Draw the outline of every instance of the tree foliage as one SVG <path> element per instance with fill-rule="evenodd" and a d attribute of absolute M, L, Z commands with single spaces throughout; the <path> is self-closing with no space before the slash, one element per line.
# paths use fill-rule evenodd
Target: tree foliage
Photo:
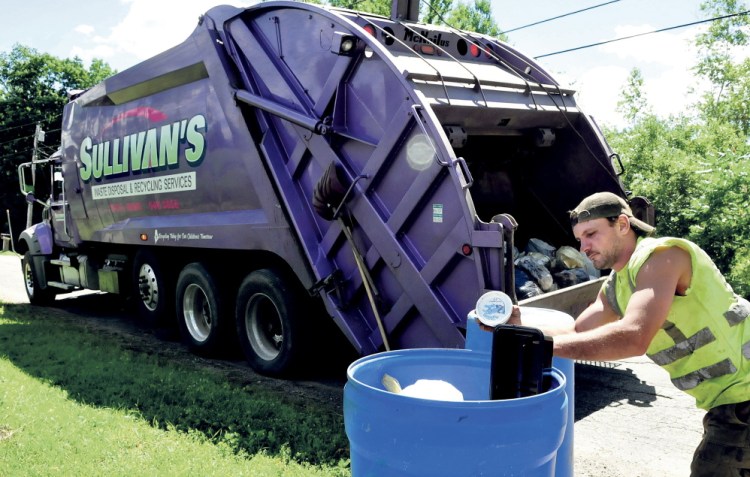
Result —
<path fill-rule="evenodd" d="M 495 37 L 500 36 L 500 30 L 492 16 L 490 0 L 474 0 L 473 4 L 459 2 L 449 13 L 446 23 L 455 28 L 472 31 L 489 35 Z"/>
<path fill-rule="evenodd" d="M 625 88 L 621 93 L 621 98 L 617 104 L 617 111 L 621 113 L 628 122 L 633 123 L 645 115 L 648 115 L 651 111 L 646 98 L 642 90 L 644 81 L 641 71 L 637 68 L 634 68 L 629 75 L 627 84 Z"/>
<path fill-rule="evenodd" d="M 701 52 L 695 70 L 699 77 L 709 80 L 712 88 L 695 106 L 700 115 L 693 117 L 684 115 L 662 119 L 652 113 L 642 92 L 642 80 L 638 71 L 633 72 L 617 107 L 632 124 L 627 128 L 608 132 L 610 142 L 620 154 L 626 167 L 623 180 L 634 193 L 650 198 L 655 205 L 657 232 L 661 235 L 679 236 L 692 240 L 706 250 L 737 291 L 744 296 L 750 296 L 750 152 L 748 109 L 750 102 L 749 59 L 739 59 L 731 54 L 732 47 L 747 45 L 748 16 L 733 16 L 713 23 L 710 29 L 696 40 Z M 746 9 L 734 0 L 713 0 L 703 3 L 704 11 L 716 17 Z"/>
<path fill-rule="evenodd" d="M 438 24 L 444 22 L 453 6 L 453 0 L 432 0 L 422 4 L 422 12 L 420 18 L 423 23 L 430 24 Z"/>
<path fill-rule="evenodd" d="M 34 148 L 34 136 L 37 123 L 46 133 L 44 143 L 40 145 L 40 158 L 48 156 L 60 142 L 61 116 L 69 91 L 90 87 L 114 73 L 112 69 L 101 60 L 94 60 L 89 68 L 85 68 L 80 59 L 61 59 L 18 44 L 9 52 L 0 53 L 0 204 L 12 213 L 13 231 L 16 236 L 25 223 L 23 199 L 19 192 L 17 172 L 18 165 L 31 159 Z"/>
<path fill-rule="evenodd" d="M 465 3 L 460 0 L 456 3 L 452 0 L 430 0 L 426 2 L 421 2 L 420 21 L 424 23 L 443 25 L 458 29 L 476 32 L 502 38 L 499 27 L 492 16 L 490 0 L 475 0 L 471 3 Z M 357 10 L 385 16 L 389 16 L 391 11 L 391 0 L 329 0 L 330 5 L 337 7 Z"/>
<path fill-rule="evenodd" d="M 335 7 L 344 8 L 386 16 L 390 16 L 391 6 L 390 1 L 386 0 L 329 0 L 329 4 Z"/>
<path fill-rule="evenodd" d="M 748 14 L 740 14 L 748 9 L 737 0 L 713 0 L 702 3 L 702 10 L 712 17 L 728 17 L 723 20 L 711 23 L 707 31 L 698 36 L 696 43 L 701 53 L 701 57 L 695 68 L 696 73 L 710 82 L 712 86 L 711 90 L 705 94 L 700 107 L 706 118 L 721 118 L 733 124 L 746 134 L 750 136 L 750 60 L 746 54 L 750 39 L 750 22 Z M 746 55 L 744 59 L 737 60 L 738 55 Z"/>

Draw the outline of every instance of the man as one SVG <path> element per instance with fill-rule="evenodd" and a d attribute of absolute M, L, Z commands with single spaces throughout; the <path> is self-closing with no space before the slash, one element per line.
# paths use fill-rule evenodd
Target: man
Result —
<path fill-rule="evenodd" d="M 645 354 L 668 372 L 674 385 L 695 398 L 697 406 L 706 410 L 703 439 L 695 453 L 691 467 L 691 476 L 750 476 L 750 302 L 736 295 L 705 252 L 692 242 L 675 238 L 649 238 L 654 228 L 635 218 L 628 204 L 616 194 L 604 192 L 586 197 L 570 214 L 574 235 L 580 242 L 580 250 L 587 255 L 598 269 L 612 269 L 611 274 L 593 304 L 583 311 L 570 329 L 544 331 L 553 337 L 555 355 L 572 359 L 593 360 L 615 360 Z M 516 309 L 510 323 L 522 324 L 522 318 Z"/>

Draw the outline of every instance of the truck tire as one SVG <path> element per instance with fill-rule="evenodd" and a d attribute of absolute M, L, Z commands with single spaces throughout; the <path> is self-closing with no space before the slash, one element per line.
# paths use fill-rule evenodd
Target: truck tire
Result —
<path fill-rule="evenodd" d="M 305 306 L 307 298 L 293 280 L 274 270 L 262 269 L 250 273 L 240 285 L 236 302 L 236 319 L 237 333 L 242 350 L 249 364 L 255 371 L 265 375 L 277 377 L 287 376 L 301 370 L 299 365 L 306 352 L 306 340 L 310 339 L 306 330 L 306 324 L 310 320 L 304 320 L 303 313 L 310 310 Z"/>
<path fill-rule="evenodd" d="M 23 257 L 22 262 L 22 269 L 26 293 L 28 297 L 30 304 L 37 306 L 44 306 L 49 305 L 55 300 L 56 290 L 48 288 L 41 290 L 41 284 L 34 267 L 30 251 L 26 252 Z"/>
<path fill-rule="evenodd" d="M 152 328 L 164 328 L 174 321 L 174 305 L 172 281 L 168 273 L 166 264 L 157 254 L 148 249 L 140 249 L 135 256 L 133 266 L 133 294 L 136 302 L 137 312 L 143 323 Z"/>
<path fill-rule="evenodd" d="M 216 279 L 202 263 L 191 263 L 184 267 L 177 280 L 176 297 L 176 305 L 180 331 L 184 342 L 192 352 L 205 356 L 216 356 L 226 348 L 230 334 L 233 330 L 230 310 L 225 310 L 225 300 Z"/>

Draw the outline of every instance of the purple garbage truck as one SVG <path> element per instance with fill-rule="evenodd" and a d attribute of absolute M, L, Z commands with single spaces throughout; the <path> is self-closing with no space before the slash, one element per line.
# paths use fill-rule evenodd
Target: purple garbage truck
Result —
<path fill-rule="evenodd" d="M 500 289 L 515 299 L 513 251 L 535 238 L 556 246 L 576 245 L 566 213 L 586 195 L 604 189 L 626 196 L 618 175 L 621 165 L 592 119 L 578 108 L 574 92 L 560 85 L 532 59 L 494 37 L 416 22 L 416 4 L 395 1 L 391 17 L 296 2 L 269 1 L 244 9 L 217 5 L 200 18 L 195 31 L 182 43 L 83 92 L 76 92 L 63 111 L 61 150 L 47 160 L 21 165 L 18 178 L 29 202 L 43 205 L 43 220 L 20 233 L 19 244 L 26 287 L 31 304 L 48 304 L 58 294 L 87 288 L 133 297 L 141 317 L 156 326 L 176 324 L 190 350 L 210 355 L 237 337 L 250 365 L 261 373 L 279 376 L 300 368 L 325 342 L 313 337 L 321 319 L 332 321 L 360 355 L 396 348 L 464 347 L 467 315 L 483 292 Z M 546 307 L 572 311 L 590 303 L 599 285 L 594 281 L 533 298 Z M 48 177 L 49 197 L 41 197 L 30 178 Z"/>

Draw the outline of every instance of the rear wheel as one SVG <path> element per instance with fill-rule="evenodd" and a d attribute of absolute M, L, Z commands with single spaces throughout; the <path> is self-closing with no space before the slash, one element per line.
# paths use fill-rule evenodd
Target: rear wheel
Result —
<path fill-rule="evenodd" d="M 232 331 L 231 311 L 225 312 L 225 301 L 215 278 L 204 265 L 197 263 L 187 264 L 180 274 L 177 282 L 176 297 L 177 312 L 181 334 L 185 342 L 192 351 L 198 354 L 209 356 L 217 355 L 221 351 L 225 349 Z"/>
<path fill-rule="evenodd" d="M 24 279 L 25 289 L 27 295 L 30 303 L 37 306 L 43 306 L 51 304 L 55 300 L 56 290 L 48 288 L 44 289 L 41 288 L 41 283 L 34 267 L 32 257 L 30 252 L 26 252 L 23 257 L 22 262 L 22 270 Z"/>
<path fill-rule="evenodd" d="M 300 365 L 309 344 L 305 341 L 311 338 L 306 332 L 308 319 L 303 314 L 306 310 L 307 298 L 293 280 L 274 270 L 262 269 L 250 273 L 243 281 L 239 289 L 235 310 L 237 331 L 241 348 L 250 366 L 259 373 L 272 376 L 284 376 L 300 370 Z"/>
<path fill-rule="evenodd" d="M 153 328 L 165 327 L 173 321 L 174 313 L 174 301 L 172 292 L 173 288 L 170 282 L 166 262 L 152 251 L 147 249 L 140 249 L 134 258 L 133 279 L 133 287 L 138 315 L 144 323 Z"/>

